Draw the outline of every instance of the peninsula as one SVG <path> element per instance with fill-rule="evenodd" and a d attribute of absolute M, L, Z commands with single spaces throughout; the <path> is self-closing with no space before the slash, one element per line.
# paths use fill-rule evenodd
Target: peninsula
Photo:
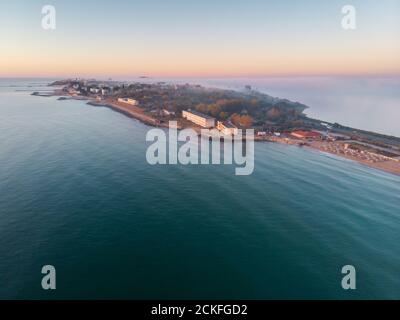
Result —
<path fill-rule="evenodd" d="M 168 127 L 169 121 L 177 121 L 179 129 L 190 127 L 198 131 L 204 127 L 214 127 L 226 134 L 236 135 L 237 129 L 244 129 L 253 128 L 256 134 L 255 141 L 266 141 L 282 143 L 306 147 L 347 158 L 371 167 L 395 174 L 400 175 L 400 138 L 352 128 L 307 117 L 304 111 L 309 107 L 301 103 L 274 97 L 254 90 L 249 86 L 245 86 L 242 91 L 225 90 L 190 84 L 175 84 L 163 82 L 148 83 L 136 82 L 103 81 L 79 79 L 69 79 L 53 82 L 51 86 L 56 87 L 52 95 L 60 96 L 59 100 L 72 99 L 87 100 L 90 105 L 108 107 L 152 126 Z M 36 91 L 33 95 L 44 96 L 50 96 Z"/>

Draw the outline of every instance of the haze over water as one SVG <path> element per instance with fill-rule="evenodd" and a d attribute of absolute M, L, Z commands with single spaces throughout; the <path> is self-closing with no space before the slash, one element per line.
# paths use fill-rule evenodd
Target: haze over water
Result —
<path fill-rule="evenodd" d="M 232 166 L 149 166 L 145 160 L 147 126 L 108 109 L 89 106 L 80 101 L 59 101 L 55 99 L 29 96 L 43 80 L 3 80 L 0 90 L 0 298 L 258 298 L 325 298 L 329 299 L 400 298 L 400 177 L 375 170 L 347 160 L 292 146 L 256 142 L 254 174 L 247 177 L 235 176 Z M 40 289 L 41 266 L 52 263 L 57 269 L 57 291 L 47 292 Z M 349 263 L 357 268 L 357 290 L 349 293 L 341 289 L 341 267 Z"/>

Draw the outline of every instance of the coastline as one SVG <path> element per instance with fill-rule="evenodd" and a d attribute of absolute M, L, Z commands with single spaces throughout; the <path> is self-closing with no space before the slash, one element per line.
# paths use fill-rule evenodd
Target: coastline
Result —
<path fill-rule="evenodd" d="M 328 144 L 320 141 L 305 142 L 301 140 L 290 139 L 290 140 L 284 138 L 270 137 L 269 138 L 255 139 L 255 141 L 263 142 L 271 142 L 275 143 L 286 144 L 300 147 L 326 154 L 334 155 L 341 158 L 356 162 L 362 165 L 389 173 L 394 174 L 392 175 L 400 176 L 400 159 L 397 161 L 390 160 L 373 162 L 367 160 L 361 159 L 358 157 L 332 151 L 328 148 Z"/>
<path fill-rule="evenodd" d="M 156 119 L 144 113 L 140 108 L 130 105 L 126 103 L 119 102 L 111 99 L 107 99 L 103 101 L 98 101 L 94 99 L 88 99 L 90 100 L 87 104 L 94 106 L 102 107 L 106 107 L 132 118 L 136 119 L 147 125 L 159 127 L 166 127 Z"/>
<path fill-rule="evenodd" d="M 93 106 L 110 108 L 112 110 L 120 113 L 128 117 L 133 118 L 143 123 L 143 124 L 155 127 L 162 127 L 167 128 L 169 127 L 168 123 L 163 123 L 147 114 L 143 110 L 136 106 L 110 99 L 98 100 L 92 97 L 76 96 L 65 93 L 59 90 L 54 90 L 53 94 L 47 95 L 33 94 L 36 96 L 44 97 L 59 96 L 59 100 L 73 100 L 88 101 L 87 104 Z M 398 161 L 389 160 L 385 161 L 373 162 L 361 159 L 357 157 L 330 151 L 325 144 L 317 141 L 311 142 L 306 142 L 301 140 L 277 138 L 272 136 L 267 137 L 255 137 L 254 142 L 269 142 L 293 145 L 300 147 L 305 147 L 311 150 L 318 151 L 322 153 L 334 155 L 338 157 L 357 162 L 362 165 L 389 173 L 400 177 L 400 157 Z M 186 126 L 179 126 L 178 129 L 184 129 Z M 193 128 L 198 132 L 199 132 L 198 128 Z"/>
<path fill-rule="evenodd" d="M 325 150 L 322 149 L 317 147 L 311 146 L 305 146 L 311 150 L 315 150 L 320 152 L 321 153 L 333 155 L 337 156 L 337 157 L 345 159 L 356 162 L 362 165 L 392 174 L 400 177 L 400 163 L 398 162 L 393 161 L 375 162 L 369 162 L 365 160 L 357 159 L 359 158 L 339 154 Z"/>

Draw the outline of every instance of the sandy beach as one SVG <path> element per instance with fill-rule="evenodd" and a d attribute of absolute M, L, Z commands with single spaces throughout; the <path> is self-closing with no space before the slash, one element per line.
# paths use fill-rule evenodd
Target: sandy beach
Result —
<path fill-rule="evenodd" d="M 131 105 L 127 103 L 120 102 L 116 100 L 112 99 L 108 99 L 99 101 L 93 99 L 88 103 L 95 106 L 103 106 L 108 107 L 118 112 L 120 112 L 128 116 L 139 120 L 146 124 L 154 126 L 162 126 L 159 120 L 152 117 L 144 113 L 142 109 L 136 106 Z"/>
<path fill-rule="evenodd" d="M 400 176 L 400 161 L 389 160 L 375 161 L 374 162 L 362 159 L 360 157 L 352 156 L 345 154 L 339 154 L 334 152 L 330 152 L 330 151 L 326 149 L 326 142 L 318 141 L 314 141 L 309 143 L 308 143 L 307 147 L 320 151 L 320 152 L 332 154 L 337 156 L 351 160 L 367 166 Z"/>
<path fill-rule="evenodd" d="M 343 158 L 359 163 L 366 166 L 387 172 L 393 174 L 400 176 L 400 159 L 397 160 L 399 161 L 383 159 L 378 159 L 374 161 L 371 161 L 364 159 L 359 155 L 352 156 L 348 154 L 330 151 L 333 149 L 328 146 L 332 146 L 332 142 L 321 141 L 317 140 L 313 141 L 305 141 L 297 139 L 282 137 L 270 136 L 265 137 L 255 137 L 255 141 L 264 142 L 272 142 L 276 143 L 292 145 L 319 151 L 319 152 L 331 154 Z"/>

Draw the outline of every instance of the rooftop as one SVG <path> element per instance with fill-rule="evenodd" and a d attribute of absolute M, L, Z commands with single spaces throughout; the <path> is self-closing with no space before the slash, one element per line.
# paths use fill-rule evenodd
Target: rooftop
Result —
<path fill-rule="evenodd" d="M 188 109 L 190 110 L 183 110 L 185 111 L 198 116 L 202 117 L 206 119 L 216 119 L 210 116 L 199 112 L 194 110 Z"/>
<path fill-rule="evenodd" d="M 298 131 L 293 131 L 292 134 L 308 138 L 314 138 L 319 137 L 322 135 L 318 132 L 312 131 L 308 131 L 296 130 Z"/>
<path fill-rule="evenodd" d="M 229 128 L 238 128 L 229 121 L 223 121 L 225 122 L 221 122 L 224 127 Z"/>

